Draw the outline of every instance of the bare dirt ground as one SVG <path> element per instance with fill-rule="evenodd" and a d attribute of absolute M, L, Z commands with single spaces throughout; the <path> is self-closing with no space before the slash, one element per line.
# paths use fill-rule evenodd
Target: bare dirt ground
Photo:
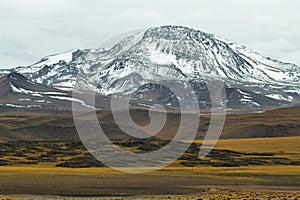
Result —
<path fill-rule="evenodd" d="M 4 196 L 0 197 L 3 200 L 14 200 L 18 199 L 27 200 L 34 200 L 39 199 L 48 200 L 55 199 L 62 200 L 60 199 L 67 200 L 85 200 L 89 199 L 94 200 L 144 200 L 148 199 L 155 200 L 168 200 L 166 199 L 186 200 L 190 199 L 197 200 L 208 200 L 212 199 L 216 200 L 221 199 L 219 200 L 230 199 L 242 199 L 247 200 L 245 199 L 267 200 L 271 199 L 278 200 L 282 199 L 289 200 L 295 200 L 300 198 L 300 193 L 292 192 L 276 192 L 278 193 L 270 192 L 243 192 L 235 191 L 224 189 L 212 188 L 205 192 L 197 194 L 172 195 L 152 195 L 142 196 L 120 197 L 72 197 L 50 196 L 42 196 L 28 195 L 24 195 Z"/>
<path fill-rule="evenodd" d="M 218 193 L 220 188 L 224 191 L 232 191 L 247 192 L 251 191 L 260 192 L 300 192 L 300 181 L 299 174 L 294 173 L 300 172 L 300 168 L 295 168 L 291 174 L 280 174 L 264 173 L 262 170 L 259 176 L 256 172 L 252 174 L 246 171 L 234 173 L 233 170 L 242 170 L 239 168 L 220 168 L 216 169 L 212 168 L 180 168 L 182 169 L 172 168 L 146 174 L 128 174 L 115 171 L 111 169 L 105 168 L 75 169 L 36 167 L 0 167 L 0 194 L 5 195 L 42 195 L 73 197 L 126 197 L 156 195 L 184 195 L 188 194 L 193 195 L 209 191 L 212 193 Z M 216 190 L 210 190 L 210 188 L 219 188 Z M 205 174 L 202 170 L 206 170 Z"/>

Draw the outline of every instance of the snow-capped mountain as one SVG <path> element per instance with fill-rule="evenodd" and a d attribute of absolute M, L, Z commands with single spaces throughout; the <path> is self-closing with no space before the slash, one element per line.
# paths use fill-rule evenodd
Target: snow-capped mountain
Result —
<path fill-rule="evenodd" d="M 72 90 L 77 81 L 77 76 L 79 72 L 80 80 L 98 92 L 105 95 L 119 95 L 126 96 L 134 93 L 133 98 L 148 101 L 153 101 L 175 106 L 176 102 L 168 90 L 156 84 L 147 84 L 152 82 L 167 81 L 175 81 L 179 82 L 187 79 L 193 86 L 199 100 L 204 104 L 210 104 L 204 81 L 214 79 L 222 80 L 226 86 L 227 97 L 229 106 L 237 106 L 256 107 L 267 106 L 290 105 L 299 100 L 300 92 L 300 67 L 293 64 L 281 62 L 264 57 L 257 53 L 237 44 L 208 33 L 180 26 L 161 26 L 141 31 L 126 37 L 108 49 L 103 48 L 82 50 L 77 49 L 64 53 L 46 57 L 37 63 L 26 67 L 19 67 L 9 70 L 21 74 L 34 82 L 64 90 Z"/>

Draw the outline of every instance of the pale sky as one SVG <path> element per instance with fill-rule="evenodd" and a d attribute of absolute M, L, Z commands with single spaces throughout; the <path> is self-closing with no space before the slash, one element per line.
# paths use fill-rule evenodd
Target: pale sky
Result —
<path fill-rule="evenodd" d="M 190 0 L 186 1 L 180 0 L 0 0 L 0 68 L 8 68 L 20 65 L 25 66 L 36 62 L 45 56 L 70 50 L 76 48 L 82 49 L 98 47 L 101 43 L 110 38 L 121 33 L 133 30 L 163 25 L 181 25 L 208 32 L 213 33 L 219 36 L 244 45 L 264 55 L 272 58 L 290 62 L 300 65 L 300 1 L 296 0 L 207 0 Z"/>

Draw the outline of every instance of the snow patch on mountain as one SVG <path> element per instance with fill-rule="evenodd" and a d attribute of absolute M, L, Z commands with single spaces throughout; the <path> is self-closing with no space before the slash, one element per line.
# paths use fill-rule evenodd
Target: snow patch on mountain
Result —
<path fill-rule="evenodd" d="M 23 105 L 9 104 L 0 104 L 0 106 L 8 107 L 17 108 L 40 108 L 43 106 L 39 105 Z"/>
<path fill-rule="evenodd" d="M 295 99 L 291 96 L 286 96 L 279 94 L 267 94 L 269 95 L 265 95 L 268 97 L 279 100 L 287 101 L 291 102 Z"/>
<path fill-rule="evenodd" d="M 73 53 L 79 50 L 80 49 L 75 49 L 64 53 L 48 56 L 44 58 L 39 62 L 34 65 L 34 66 L 39 67 L 47 65 L 49 66 L 60 62 L 61 61 L 66 62 L 64 63 L 68 64 L 72 61 L 73 57 Z"/>
<path fill-rule="evenodd" d="M 81 104 L 82 106 L 95 110 L 99 110 L 97 107 L 97 109 L 93 106 L 88 105 L 82 100 L 71 97 L 57 96 L 49 96 L 49 98 L 62 100 L 66 101 L 77 102 Z"/>

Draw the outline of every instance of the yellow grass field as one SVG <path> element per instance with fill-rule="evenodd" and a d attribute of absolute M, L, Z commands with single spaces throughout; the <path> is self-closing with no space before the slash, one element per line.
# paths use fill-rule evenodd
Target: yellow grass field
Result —
<path fill-rule="evenodd" d="M 200 198 L 205 199 L 206 191 L 212 191 L 218 198 L 229 197 L 225 195 L 240 195 L 245 198 L 254 191 L 267 198 L 271 198 L 274 191 L 276 195 L 282 195 L 285 199 L 292 193 L 294 193 L 293 197 L 298 197 L 300 190 L 300 165 L 254 165 L 235 167 L 224 167 L 202 166 L 189 167 L 180 165 L 176 162 L 169 166 L 161 170 L 143 174 L 129 174 L 105 167 L 79 168 L 69 168 L 55 167 L 55 163 L 48 163 L 46 162 L 33 165 L 0 166 L 0 194 L 11 196 L 15 194 L 46 195 L 75 196 L 121 196 L 125 199 L 130 199 L 125 197 L 129 195 L 141 199 L 147 199 L 151 195 L 155 195 L 155 199 L 179 199 Z M 286 137 L 284 138 L 244 139 L 220 140 L 215 147 L 215 149 L 236 151 L 246 153 L 273 153 L 276 157 L 289 158 L 296 160 L 300 160 L 300 137 Z M 220 191 L 227 191 L 226 194 L 220 193 Z M 194 141 L 200 143 L 203 141 Z"/>
<path fill-rule="evenodd" d="M 223 149 L 241 152 L 248 153 L 274 153 L 278 155 L 285 156 L 291 158 L 295 158 L 300 160 L 300 136 L 295 136 L 297 137 L 287 137 L 265 138 L 243 139 L 233 139 L 219 140 L 216 145 L 214 149 Z M 200 144 L 204 141 L 200 140 L 196 140 L 193 142 L 197 143 L 201 143 Z"/>

